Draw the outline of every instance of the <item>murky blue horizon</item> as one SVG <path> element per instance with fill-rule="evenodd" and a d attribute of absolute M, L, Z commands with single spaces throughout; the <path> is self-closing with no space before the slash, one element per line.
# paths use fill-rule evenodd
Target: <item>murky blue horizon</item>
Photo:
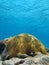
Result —
<path fill-rule="evenodd" d="M 2 39 L 6 38 L 19 34 L 23 33 L 27 33 L 31 34 L 35 36 L 42 42 L 43 42 L 44 45 L 49 48 L 49 0 L 40 0 L 42 1 L 38 0 L 39 1 L 35 0 L 0 0 L 0 40 L 4 40 Z"/>

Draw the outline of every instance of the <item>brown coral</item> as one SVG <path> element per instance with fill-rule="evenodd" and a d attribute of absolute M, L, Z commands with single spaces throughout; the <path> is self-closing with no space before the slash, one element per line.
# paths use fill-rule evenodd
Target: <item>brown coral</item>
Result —
<path fill-rule="evenodd" d="M 47 52 L 43 44 L 35 37 L 29 34 L 22 34 L 15 36 L 8 39 L 7 39 L 5 44 L 8 50 L 8 54 L 9 53 L 11 57 L 14 57 L 18 55 L 19 53 L 24 54 L 31 54 L 29 53 L 33 52 L 31 53 L 40 52 L 44 54 L 47 54 Z"/>

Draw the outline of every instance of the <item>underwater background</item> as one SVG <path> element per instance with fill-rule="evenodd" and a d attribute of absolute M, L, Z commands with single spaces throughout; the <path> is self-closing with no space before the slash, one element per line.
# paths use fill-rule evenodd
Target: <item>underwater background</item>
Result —
<path fill-rule="evenodd" d="M 8 37 L 16 35 L 22 33 L 27 33 L 31 34 L 35 36 L 44 43 L 45 46 L 49 48 L 49 0 L 0 0 L 0 40 L 3 40 L 4 38 L 8 38 Z"/>

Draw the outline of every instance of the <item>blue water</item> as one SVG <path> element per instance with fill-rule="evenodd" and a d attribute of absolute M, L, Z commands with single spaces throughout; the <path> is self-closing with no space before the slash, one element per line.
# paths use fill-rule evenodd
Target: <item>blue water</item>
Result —
<path fill-rule="evenodd" d="M 44 43 L 45 46 L 49 48 L 49 0 L 0 0 L 0 40 L 3 40 L 5 38 L 9 38 L 7 37 L 13 36 L 17 34 L 24 33 L 29 33 L 34 35 L 35 36 Z"/>

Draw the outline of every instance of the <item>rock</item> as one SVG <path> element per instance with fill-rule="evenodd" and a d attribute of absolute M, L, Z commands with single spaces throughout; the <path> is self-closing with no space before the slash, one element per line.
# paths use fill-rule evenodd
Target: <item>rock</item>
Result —
<path fill-rule="evenodd" d="M 10 57 L 7 51 L 6 46 L 3 52 L 2 51 L 1 57 L 3 61 L 7 59 L 7 61 Z M 5 54 L 4 55 L 4 53 L 5 53 Z"/>
<path fill-rule="evenodd" d="M 49 54 L 49 48 L 46 48 L 46 49 Z"/>
<path fill-rule="evenodd" d="M 4 43 L 6 42 L 4 41 L 0 41 L 0 53 L 1 55 L 5 47 Z"/>
<path fill-rule="evenodd" d="M 11 58 L 10 60 L 6 60 L 1 63 L 4 65 L 14 65 L 16 63 L 20 62 L 22 60 L 18 58 Z"/>
<path fill-rule="evenodd" d="M 44 57 L 43 55 L 42 60 L 45 64 L 49 64 L 49 57 L 45 56 Z"/>
<path fill-rule="evenodd" d="M 2 61 L 0 61 L 0 65 L 2 65 Z"/>
<path fill-rule="evenodd" d="M 2 65 L 1 56 L 0 57 L 0 65 Z"/>
<path fill-rule="evenodd" d="M 17 57 L 9 59 L 10 60 L 6 60 L 2 62 L 2 65 L 49 65 L 49 56 L 48 55 L 40 54 L 38 55 L 34 56 L 36 57 L 28 56 L 28 57 L 23 59 L 21 58 L 17 58 Z"/>
<path fill-rule="evenodd" d="M 26 60 L 25 61 L 22 65 L 49 65 L 49 57 L 43 55 L 42 57 L 42 54 L 39 58 L 38 56 L 33 58 L 29 58 Z"/>
<path fill-rule="evenodd" d="M 26 54 L 18 54 L 17 57 L 20 58 L 25 58 L 29 56 Z"/>

